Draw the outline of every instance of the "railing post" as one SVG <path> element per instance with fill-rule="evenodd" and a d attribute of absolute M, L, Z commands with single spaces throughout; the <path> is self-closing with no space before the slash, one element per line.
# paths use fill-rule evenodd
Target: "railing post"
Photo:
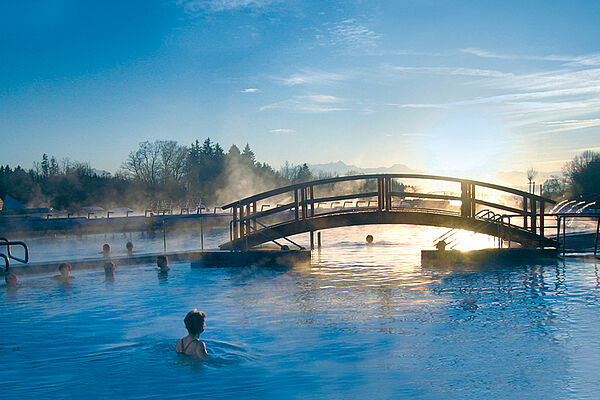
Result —
<path fill-rule="evenodd" d="M 523 196 L 523 216 L 524 214 L 523 221 L 523 228 L 527 230 L 528 228 L 528 214 L 529 216 L 528 207 L 528 200 L 527 196 Z"/>
<path fill-rule="evenodd" d="M 233 236 L 232 240 L 238 238 L 238 224 L 237 220 L 238 216 L 237 210 L 237 206 L 233 206 L 233 224 L 232 222 L 233 228 Z"/>
<path fill-rule="evenodd" d="M 535 199 L 534 199 L 532 195 L 530 200 L 531 202 L 531 231 L 534 235 L 537 234 L 537 203 Z"/>
<path fill-rule="evenodd" d="M 314 187 L 312 184 L 309 189 L 310 199 L 310 216 L 313 217 L 314 217 Z"/>
<path fill-rule="evenodd" d="M 545 203 L 542 199 L 539 203 L 539 208 L 540 222 L 539 227 L 541 237 L 545 237 L 545 223 L 544 219 L 545 215 Z"/>
<path fill-rule="evenodd" d="M 556 216 L 557 224 L 556 240 L 559 246 L 559 251 L 560 249 L 560 236 L 561 230 L 560 226 L 561 222 L 561 218 L 560 216 Z"/>
<path fill-rule="evenodd" d="M 386 188 L 385 192 L 387 199 L 387 209 L 388 211 L 392 211 L 392 178 L 386 178 Z"/>
<path fill-rule="evenodd" d="M 468 187 L 466 183 L 462 182 L 461 183 L 461 217 L 467 217 L 467 210 L 471 207 L 468 207 Z"/>
<path fill-rule="evenodd" d="M 254 216 L 257 212 L 257 203 L 256 201 L 252 203 L 252 215 Z M 256 219 L 255 217 L 253 220 L 253 226 L 254 230 L 257 230 L 257 226 Z"/>
<path fill-rule="evenodd" d="M 378 211 L 382 211 L 383 207 L 383 179 L 379 177 L 377 178 L 378 186 L 378 198 L 377 202 L 378 206 Z"/>
<path fill-rule="evenodd" d="M 470 212 L 469 217 L 473 219 L 476 213 L 476 203 L 475 199 L 476 195 L 475 184 L 470 184 L 470 190 L 469 188 L 470 198 L 470 202 L 469 200 L 470 208 Z"/>
<path fill-rule="evenodd" d="M 295 207 L 294 205 L 295 213 L 295 220 L 297 221 L 299 218 L 299 211 L 298 206 L 299 208 L 298 193 L 298 189 L 295 189 L 294 192 L 294 199 Z"/>
<path fill-rule="evenodd" d="M 302 214 L 302 219 L 306 219 L 307 215 L 306 210 L 306 188 L 304 187 L 302 188 L 301 189 L 301 203 L 302 211 L 301 216 Z"/>
<path fill-rule="evenodd" d="M 244 237 L 245 235 L 244 213 L 244 205 L 240 205 L 239 210 L 239 219 L 240 227 L 239 225 L 240 233 L 240 237 Z"/>

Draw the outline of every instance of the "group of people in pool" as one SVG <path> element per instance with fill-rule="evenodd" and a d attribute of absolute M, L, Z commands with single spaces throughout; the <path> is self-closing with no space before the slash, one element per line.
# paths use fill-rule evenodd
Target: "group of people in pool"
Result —
<path fill-rule="evenodd" d="M 200 341 L 199 337 L 205 328 L 206 314 L 193 308 L 184 319 L 184 324 L 189 334 L 178 341 L 175 347 L 177 353 L 193 356 L 203 360 L 207 360 L 207 351 L 204 342 Z M 68 263 L 61 263 L 58 267 L 59 274 L 51 277 L 52 280 L 64 282 L 69 282 L 74 278 L 71 274 L 72 266 Z M 113 280 L 116 267 L 115 263 L 111 261 L 104 262 L 104 269 L 106 280 Z M 157 256 L 157 266 L 159 269 L 159 273 L 165 273 L 169 270 L 168 263 L 168 258 L 164 255 Z M 5 280 L 7 287 L 17 287 L 17 275 L 8 271 L 5 275 Z M 101 252 L 106 258 L 110 258 L 110 245 L 104 244 Z M 133 248 L 133 244 L 129 242 L 126 244 L 127 254 L 132 256 Z"/>
<path fill-rule="evenodd" d="M 74 278 L 71 274 L 72 266 L 68 263 L 61 263 L 58 267 L 59 274 L 50 278 L 53 280 L 67 282 Z M 114 279 L 114 275 L 116 268 L 116 264 L 110 260 L 104 263 L 105 278 L 106 277 L 108 281 Z M 157 258 L 157 267 L 159 268 L 159 272 L 164 274 L 169 270 L 168 263 L 168 258 L 164 255 L 159 255 Z M 5 278 L 6 286 L 14 289 L 17 285 L 18 281 L 17 275 L 12 272 L 5 272 Z M 104 244 L 100 253 L 106 258 L 110 258 L 110 253 L 111 249 L 109 244 Z M 127 242 L 126 247 L 126 251 L 127 255 L 133 255 L 133 242 Z"/>

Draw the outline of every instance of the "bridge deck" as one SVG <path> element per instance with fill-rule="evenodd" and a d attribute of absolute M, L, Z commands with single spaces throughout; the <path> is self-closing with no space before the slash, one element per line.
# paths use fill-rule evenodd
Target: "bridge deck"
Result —
<path fill-rule="evenodd" d="M 346 226 L 387 224 L 402 224 L 452 228 L 475 231 L 519 243 L 526 246 L 540 244 L 545 247 L 556 247 L 556 241 L 534 234 L 530 231 L 514 225 L 508 226 L 491 223 L 487 223 L 483 220 L 463 217 L 456 213 L 439 210 L 407 209 L 387 211 L 354 209 L 354 210 L 335 211 L 316 215 L 310 218 L 282 222 L 249 233 L 242 237 L 230 241 L 220 246 L 221 249 L 240 249 L 249 248 L 277 239 L 302 233 Z"/>

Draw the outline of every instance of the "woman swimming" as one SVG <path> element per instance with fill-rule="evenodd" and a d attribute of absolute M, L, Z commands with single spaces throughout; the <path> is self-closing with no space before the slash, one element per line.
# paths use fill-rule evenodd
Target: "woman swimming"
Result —
<path fill-rule="evenodd" d="M 205 320 L 206 316 L 204 312 L 198 311 L 197 309 L 193 309 L 188 313 L 184 319 L 184 323 L 188 333 L 188 335 L 177 342 L 175 349 L 177 353 L 189 355 L 197 357 L 203 360 L 208 360 L 205 343 L 199 340 L 200 334 L 205 330 Z"/>

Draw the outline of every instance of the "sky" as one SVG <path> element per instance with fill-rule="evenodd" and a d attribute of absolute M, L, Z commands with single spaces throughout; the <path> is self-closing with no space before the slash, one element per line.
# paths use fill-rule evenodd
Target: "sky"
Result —
<path fill-rule="evenodd" d="M 600 1 L 544 1 L 346 0 L 148 0 L 138 1 L 30 0 L 15 2 L 0 0 L 0 163 L 29 167 L 44 154 L 88 162 L 95 168 L 115 172 L 142 140 L 170 139 L 185 145 L 208 137 L 224 146 L 250 144 L 259 159 L 277 168 L 284 163 L 325 163 L 339 160 L 362 167 L 388 166 L 399 163 L 426 172 L 481 179 L 502 171 L 559 171 L 564 163 L 586 149 L 600 151 Z"/>

